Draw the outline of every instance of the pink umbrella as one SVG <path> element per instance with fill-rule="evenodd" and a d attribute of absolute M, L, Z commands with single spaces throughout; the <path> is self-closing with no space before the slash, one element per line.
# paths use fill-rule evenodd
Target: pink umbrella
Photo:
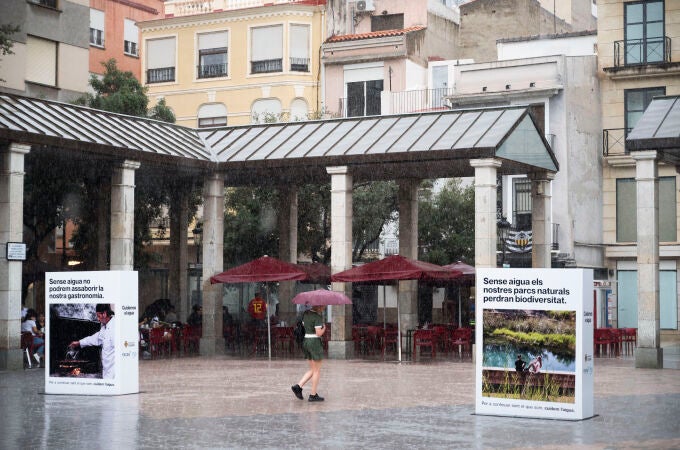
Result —
<path fill-rule="evenodd" d="M 313 306 L 324 305 L 332 305 L 353 304 L 347 296 L 340 292 L 321 289 L 299 293 L 292 299 L 292 303 Z"/>

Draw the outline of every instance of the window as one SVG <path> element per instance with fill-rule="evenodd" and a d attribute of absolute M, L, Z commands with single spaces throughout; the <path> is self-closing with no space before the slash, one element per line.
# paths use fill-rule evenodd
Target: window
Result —
<path fill-rule="evenodd" d="M 104 12 L 99 10 L 94 9 L 90 9 L 90 45 L 101 47 L 104 47 L 104 27 L 105 19 Z"/>
<path fill-rule="evenodd" d="M 386 14 L 382 15 L 377 15 L 371 16 L 371 31 L 373 32 L 377 31 L 392 30 L 399 30 L 404 28 L 404 14 Z"/>
<path fill-rule="evenodd" d="M 513 178 L 513 223 L 516 230 L 532 230 L 532 208 L 531 185 L 531 181 L 526 178 Z"/>
<path fill-rule="evenodd" d="M 300 72 L 310 72 L 310 56 L 309 45 L 310 27 L 307 25 L 290 25 L 290 70 Z"/>
<path fill-rule="evenodd" d="M 625 64 L 644 64 L 664 61 L 665 50 L 664 29 L 664 2 L 660 0 L 630 3 L 624 3 L 625 7 Z"/>
<path fill-rule="evenodd" d="M 290 109 L 290 121 L 303 121 L 309 119 L 309 110 L 307 102 L 302 98 L 296 98 L 291 102 Z"/>
<path fill-rule="evenodd" d="M 138 41 L 139 31 L 134 20 L 124 19 L 124 53 L 131 56 L 138 56 Z"/>
<path fill-rule="evenodd" d="M 37 83 L 49 86 L 57 86 L 57 43 L 55 42 L 31 36 L 27 36 L 27 58 L 26 81 Z"/>
<path fill-rule="evenodd" d="M 147 83 L 152 83 L 171 82 L 175 81 L 175 37 L 167 38 L 148 40 L 146 44 L 147 48 L 146 56 L 147 60 Z"/>
<path fill-rule="evenodd" d="M 637 208 L 636 185 L 635 179 L 631 178 L 617 179 L 616 184 L 616 242 L 635 242 L 637 238 Z M 677 209 L 676 188 L 676 177 L 659 177 L 659 240 L 663 242 L 673 242 L 677 240 L 677 219 L 676 213 Z"/>
<path fill-rule="evenodd" d="M 383 80 L 372 80 L 370 81 L 365 81 L 351 82 L 347 83 L 347 117 L 351 117 L 377 115 L 381 115 L 381 93 L 383 89 Z"/>
<path fill-rule="evenodd" d="M 52 8 L 57 8 L 57 0 L 28 0 L 32 3 Z"/>
<path fill-rule="evenodd" d="M 282 45 L 279 43 L 283 42 L 283 29 L 282 25 L 271 26 L 252 28 L 251 33 L 251 74 L 278 72 L 282 72 Z"/>
<path fill-rule="evenodd" d="M 213 104 L 205 104 L 200 107 L 198 113 L 198 127 L 201 128 L 225 126 L 227 125 L 227 109 L 225 105 L 221 103 L 215 103 Z"/>
<path fill-rule="evenodd" d="M 198 34 L 199 59 L 198 70 L 198 78 L 207 78 L 224 77 L 228 75 L 227 69 L 228 67 L 228 32 L 222 32 Z"/>
<path fill-rule="evenodd" d="M 280 101 L 277 99 L 269 98 L 271 99 L 260 99 L 255 101 L 252 106 L 251 115 L 252 123 L 274 123 L 278 122 L 281 116 L 282 108 Z"/>
<path fill-rule="evenodd" d="M 626 136 L 631 129 L 633 129 L 653 98 L 657 96 L 664 96 L 666 91 L 664 87 L 655 87 L 651 88 L 628 90 L 624 90 L 625 112 L 625 118 Z"/>

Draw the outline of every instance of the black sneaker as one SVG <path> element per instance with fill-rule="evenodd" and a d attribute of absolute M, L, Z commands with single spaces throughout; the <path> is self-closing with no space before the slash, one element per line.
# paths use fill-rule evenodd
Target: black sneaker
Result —
<path fill-rule="evenodd" d="M 291 387 L 291 388 L 294 394 L 298 399 L 303 400 L 302 389 L 298 384 L 295 385 Z"/>
<path fill-rule="evenodd" d="M 324 401 L 324 398 L 319 396 L 318 394 L 312 394 L 314 395 L 310 395 L 308 399 L 309 402 L 317 402 Z"/>

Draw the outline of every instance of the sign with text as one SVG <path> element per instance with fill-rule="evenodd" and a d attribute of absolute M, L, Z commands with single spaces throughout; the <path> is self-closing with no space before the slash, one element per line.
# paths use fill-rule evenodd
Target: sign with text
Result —
<path fill-rule="evenodd" d="M 592 298 L 593 280 L 592 269 L 508 269 L 478 268 L 476 275 L 476 413 L 480 414 L 553 419 L 582 420 L 593 416 L 593 304 Z"/>
<path fill-rule="evenodd" d="M 139 357 L 138 304 L 138 277 L 135 271 L 94 271 L 90 272 L 53 272 L 45 274 L 46 317 L 45 378 L 45 393 L 52 394 L 117 395 L 139 392 L 138 361 Z"/>

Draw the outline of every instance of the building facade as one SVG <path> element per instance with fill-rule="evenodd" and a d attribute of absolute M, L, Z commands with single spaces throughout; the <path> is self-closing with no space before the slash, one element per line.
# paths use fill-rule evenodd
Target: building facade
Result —
<path fill-rule="evenodd" d="M 139 23 L 142 36 L 142 79 L 152 103 L 162 98 L 173 110 L 180 125 L 196 127 L 235 125 L 286 120 L 304 120 L 320 111 L 320 81 L 318 56 L 325 28 L 325 1 L 280 1 L 276 2 L 223 0 L 210 3 L 210 9 L 188 8 L 189 4 L 205 2 L 166 2 L 166 18 Z"/>
<path fill-rule="evenodd" d="M 612 280 L 607 309 L 607 324 L 616 327 L 638 327 L 638 286 L 636 192 L 636 162 L 625 146 L 625 139 L 653 98 L 657 96 L 680 94 L 680 2 L 669 0 L 625 1 L 598 0 L 598 73 L 601 78 L 603 142 L 603 238 L 606 265 Z M 661 333 L 678 334 L 678 266 L 680 259 L 680 239 L 678 231 L 678 177 L 675 165 L 658 163 L 659 212 L 659 293 Z"/>
<path fill-rule="evenodd" d="M 90 55 L 89 70 L 91 74 L 104 74 L 104 68 L 102 64 L 112 58 L 116 60 L 118 70 L 132 72 L 137 79 L 141 80 L 140 45 L 140 35 L 137 23 L 142 21 L 163 18 L 163 0 L 157 0 L 90 0 L 89 35 Z"/>
<path fill-rule="evenodd" d="M 0 86 L 0 91 L 62 101 L 72 101 L 87 91 L 89 51 L 88 38 L 89 0 L 1 0 L 2 24 L 20 25 L 20 30 L 9 37 L 13 40 L 12 54 L 3 56 L 0 61 Z"/>

